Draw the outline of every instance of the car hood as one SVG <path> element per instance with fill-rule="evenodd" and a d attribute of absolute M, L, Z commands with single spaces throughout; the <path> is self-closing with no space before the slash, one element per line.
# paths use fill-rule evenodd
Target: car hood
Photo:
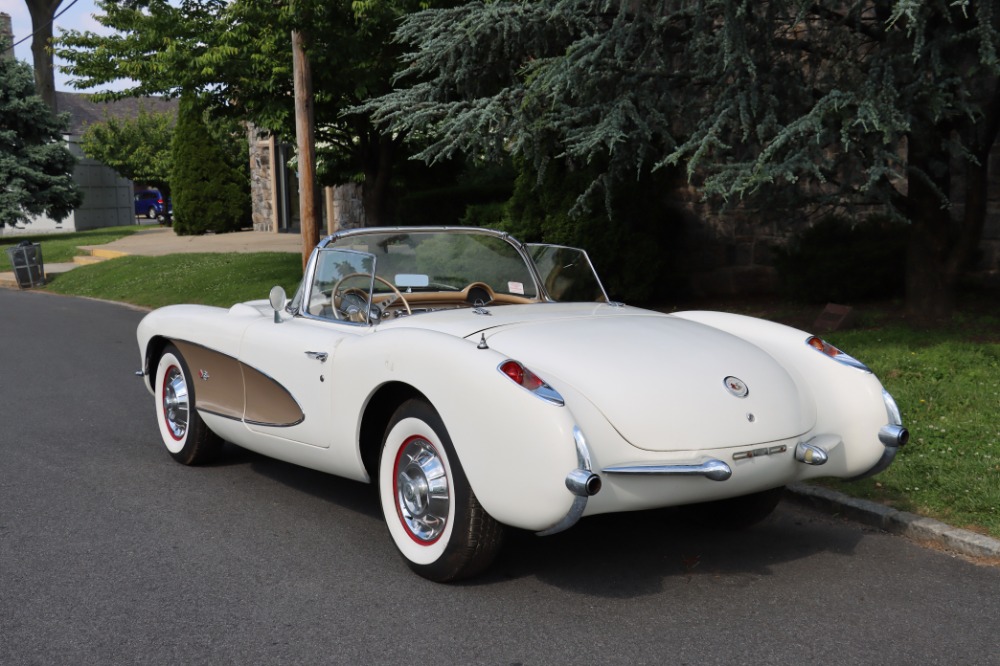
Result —
<path fill-rule="evenodd" d="M 459 334 L 459 320 L 475 330 L 466 330 L 463 336 L 474 340 L 484 336 L 489 347 L 523 363 L 556 389 L 567 385 L 590 401 L 625 439 L 638 448 L 657 451 L 685 451 L 711 448 L 740 447 L 794 438 L 811 429 L 816 418 L 812 404 L 787 371 L 769 354 L 741 338 L 697 322 L 637 309 L 588 305 L 572 307 L 559 305 L 495 308 L 489 316 L 446 317 L 440 324 L 451 333 Z M 746 386 L 747 394 L 741 398 L 731 384 Z"/>

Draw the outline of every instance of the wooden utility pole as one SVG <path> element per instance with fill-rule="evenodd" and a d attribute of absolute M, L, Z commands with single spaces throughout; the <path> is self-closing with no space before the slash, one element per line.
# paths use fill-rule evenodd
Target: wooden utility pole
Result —
<path fill-rule="evenodd" d="M 314 106 L 310 65 L 304 46 L 304 38 L 300 31 L 292 30 L 295 118 L 298 160 L 300 215 L 301 232 L 303 241 L 303 270 L 312 251 L 320 240 L 320 226 L 317 215 L 319 209 L 316 182 L 316 165 L 314 127 Z"/>

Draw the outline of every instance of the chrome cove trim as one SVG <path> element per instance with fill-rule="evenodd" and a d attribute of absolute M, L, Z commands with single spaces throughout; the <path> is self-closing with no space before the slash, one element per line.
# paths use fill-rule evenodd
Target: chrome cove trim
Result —
<path fill-rule="evenodd" d="M 624 464 L 605 468 L 601 471 L 608 474 L 646 475 L 667 476 L 701 476 L 713 481 L 727 481 L 732 475 L 732 470 L 729 465 L 722 461 L 717 459 L 705 457 L 699 460 L 690 462 L 665 464 L 637 463 Z"/>
<path fill-rule="evenodd" d="M 265 422 L 254 420 L 250 420 L 219 412 L 208 409 L 200 408 L 197 411 L 201 414 L 206 414 L 245 424 L 249 426 L 257 426 L 279 428 L 285 428 L 297 426 L 305 421 L 305 416 L 294 422 L 286 423 L 277 423 Z"/>
<path fill-rule="evenodd" d="M 550 528 L 537 532 L 538 536 L 547 536 L 561 532 L 571 527 L 582 517 L 589 497 L 600 491 L 601 485 L 601 478 L 592 471 L 592 463 L 588 445 L 579 427 L 574 426 L 573 435 L 578 461 L 578 468 L 572 471 L 567 475 L 565 483 L 570 492 L 574 494 L 574 501 L 566 515 L 558 522 Z"/>

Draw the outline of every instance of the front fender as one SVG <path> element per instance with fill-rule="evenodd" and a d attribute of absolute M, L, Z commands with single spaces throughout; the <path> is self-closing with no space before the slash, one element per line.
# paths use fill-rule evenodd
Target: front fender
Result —
<path fill-rule="evenodd" d="M 247 327 L 264 316 L 257 309 L 240 304 L 229 309 L 200 305 L 172 305 L 153 310 L 139 322 L 136 333 L 146 387 L 152 393 L 155 370 L 155 359 L 150 358 L 156 340 L 185 341 L 194 343 L 233 358 L 238 358 L 240 342 Z"/>

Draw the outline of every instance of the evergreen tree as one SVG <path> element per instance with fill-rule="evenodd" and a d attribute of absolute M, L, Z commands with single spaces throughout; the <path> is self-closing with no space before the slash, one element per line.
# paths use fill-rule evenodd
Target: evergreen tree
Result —
<path fill-rule="evenodd" d="M 1000 8 L 995 0 L 678 0 L 667 2 L 620 0 L 496 0 L 416 13 L 403 22 L 398 37 L 413 46 L 404 75 L 410 84 L 361 107 L 386 123 L 386 129 L 434 139 L 419 155 L 430 162 L 461 152 L 492 157 L 508 150 L 523 156 L 539 174 L 553 158 L 584 165 L 599 165 L 583 195 L 611 188 L 667 166 L 682 166 L 705 194 L 719 202 L 740 203 L 750 211 L 801 211 L 808 205 L 819 206 L 879 205 L 910 221 L 907 304 L 911 313 L 929 316 L 945 315 L 952 305 L 955 286 L 980 240 L 985 215 L 989 152 L 1000 128 Z M 964 175 L 964 214 L 951 215 L 951 179 Z"/>
<path fill-rule="evenodd" d="M 247 220 L 249 196 L 240 173 L 227 162 L 225 152 L 213 138 L 204 120 L 204 106 L 194 95 L 185 95 L 181 97 L 172 149 L 174 166 L 171 181 L 173 186 L 174 228 L 179 235 L 198 235 L 208 232 L 225 232 L 238 230 Z"/>
<path fill-rule="evenodd" d="M 76 161 L 62 139 L 70 119 L 65 115 L 56 116 L 36 93 L 32 70 L 28 65 L 9 58 L 0 57 L 0 226 L 28 221 L 28 214 L 46 214 L 56 219 L 63 219 L 82 202 L 82 195 L 73 179 L 72 171 Z"/>

